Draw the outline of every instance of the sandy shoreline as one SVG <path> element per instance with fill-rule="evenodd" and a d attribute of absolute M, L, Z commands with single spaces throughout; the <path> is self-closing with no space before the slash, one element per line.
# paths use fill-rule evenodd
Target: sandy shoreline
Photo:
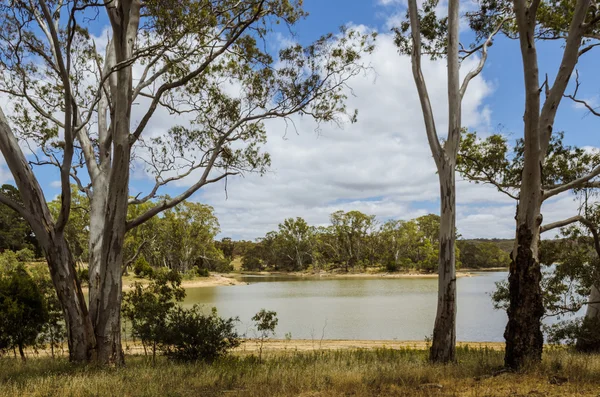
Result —
<path fill-rule="evenodd" d="M 294 272 L 265 272 L 245 272 L 233 274 L 233 273 L 225 275 L 228 277 L 259 276 L 270 276 L 308 278 L 353 278 L 376 279 L 387 279 L 391 278 L 396 279 L 409 278 L 438 278 L 438 274 L 432 273 L 336 273 L 324 272 L 316 273 Z M 477 276 L 468 271 L 460 271 L 456 273 L 456 278 L 467 277 L 472 277 Z"/>
<path fill-rule="evenodd" d="M 248 285 L 248 282 L 240 280 L 245 276 L 282 277 L 310 279 L 333 279 L 337 278 L 342 279 L 401 279 L 436 278 L 439 276 L 434 273 L 341 273 L 321 272 L 317 273 L 297 272 L 272 272 L 264 271 L 262 272 L 218 273 L 213 273 L 208 277 L 200 277 L 190 280 L 182 280 L 182 287 L 187 288 Z M 131 290 L 133 283 L 138 282 L 144 284 L 148 284 L 151 280 L 130 276 L 126 276 L 123 280 L 123 291 Z M 469 277 L 476 277 L 478 269 L 469 269 L 456 272 L 456 278 Z M 491 271 L 507 270 L 502 268 L 490 270 Z M 87 287 L 82 288 L 87 291 Z"/>
<path fill-rule="evenodd" d="M 217 274 L 212 274 L 208 277 L 199 277 L 192 280 L 182 280 L 181 286 L 184 288 L 193 288 L 208 287 L 225 286 L 248 285 L 248 283 L 237 279 L 229 275 Z M 137 278 L 129 276 L 130 277 L 124 277 L 122 291 L 128 291 L 132 289 L 133 283 L 137 282 L 144 285 L 149 284 L 151 280 L 143 278 Z M 82 287 L 83 292 L 88 292 L 88 287 L 86 286 Z"/>
<path fill-rule="evenodd" d="M 374 340 L 367 340 L 299 339 L 282 340 L 280 339 L 265 340 L 262 348 L 264 352 L 277 353 L 304 352 L 326 350 L 331 351 L 340 350 L 405 349 L 424 350 L 429 349 L 430 343 L 423 341 Z M 504 350 L 505 346 L 505 342 L 457 342 L 457 347 L 467 347 L 477 349 L 482 349 L 486 348 L 498 351 Z M 234 349 L 234 354 L 251 354 L 257 352 L 260 347 L 260 343 L 257 339 L 245 338 L 240 346 Z M 141 342 L 123 339 L 123 349 L 126 354 L 131 355 L 144 355 L 144 349 Z M 30 349 L 26 350 L 27 356 L 50 356 L 50 350 L 41 348 L 34 352 Z M 55 354 L 62 356 L 67 355 L 68 350 L 66 344 L 61 348 L 56 349 Z"/>

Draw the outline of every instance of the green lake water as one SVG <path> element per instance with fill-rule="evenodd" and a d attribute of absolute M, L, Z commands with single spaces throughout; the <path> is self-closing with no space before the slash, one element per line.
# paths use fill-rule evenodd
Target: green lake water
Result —
<path fill-rule="evenodd" d="M 214 306 L 222 316 L 239 316 L 238 332 L 250 337 L 255 336 L 252 328 L 251 317 L 262 308 L 276 311 L 279 319 L 276 338 L 284 338 L 289 331 L 294 339 L 372 339 L 422 340 L 431 335 L 435 317 L 437 300 L 437 278 L 378 279 L 339 278 L 331 279 L 304 279 L 268 276 L 248 276 L 241 279 L 250 285 L 194 288 L 187 289 L 187 296 L 182 305 L 189 307 L 194 304 L 203 305 L 208 310 Z M 507 279 L 508 272 L 481 272 L 472 277 L 462 277 L 457 280 L 458 302 L 457 327 L 457 340 L 462 341 L 502 341 L 507 318 L 503 311 L 494 310 L 489 294 L 495 290 L 495 282 Z"/>

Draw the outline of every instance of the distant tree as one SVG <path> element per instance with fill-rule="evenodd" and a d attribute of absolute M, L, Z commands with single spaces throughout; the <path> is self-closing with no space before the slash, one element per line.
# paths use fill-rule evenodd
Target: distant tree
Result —
<path fill-rule="evenodd" d="M 493 268 L 508 267 L 510 264 L 510 257 L 508 253 L 504 251 L 491 241 L 474 241 L 458 240 L 457 243 L 460 250 L 460 260 L 463 266 L 467 268 Z"/>
<path fill-rule="evenodd" d="M 0 251 L 7 250 L 17 251 L 26 248 L 37 250 L 37 244 L 32 229 L 22 215 L 15 211 L 7 205 L 0 203 Z M 0 187 L 0 194 L 4 195 L 15 202 L 21 203 L 21 198 L 17 189 L 11 185 L 5 184 Z"/>
<path fill-rule="evenodd" d="M 216 248 L 220 250 L 223 254 L 224 258 L 230 262 L 233 260 L 234 256 L 235 244 L 230 237 L 225 237 L 220 240 L 221 241 L 216 241 L 215 244 Z"/>
<path fill-rule="evenodd" d="M 164 266 L 185 273 L 195 266 L 210 268 L 210 263 L 223 259 L 222 254 L 216 249 L 214 239 L 219 231 L 219 224 L 212 207 L 198 203 L 188 202 L 184 202 L 166 211 L 157 223 L 158 233 L 151 245 L 151 256 L 150 261 L 155 267 Z"/>
<path fill-rule="evenodd" d="M 367 256 L 367 236 L 375 230 L 377 224 L 374 216 L 365 214 L 359 211 L 351 211 L 347 212 L 341 211 L 336 211 L 330 215 L 330 220 L 332 224 L 332 229 L 336 239 L 338 247 L 337 252 L 339 256 L 338 260 L 343 264 L 346 271 L 355 266 L 363 263 Z"/>
<path fill-rule="evenodd" d="M 304 219 L 298 217 L 296 218 L 289 218 L 279 225 L 277 236 L 280 251 L 279 256 L 281 261 L 286 263 L 288 269 L 295 270 L 304 270 L 312 260 L 312 254 L 314 242 L 314 229 L 308 225 Z"/>
<path fill-rule="evenodd" d="M 22 360 L 26 360 L 24 348 L 35 344 L 48 319 L 48 311 L 42 293 L 32 278 L 21 263 L 10 267 L 5 267 L 0 270 L 0 322 L 0 350 L 18 349 Z"/>

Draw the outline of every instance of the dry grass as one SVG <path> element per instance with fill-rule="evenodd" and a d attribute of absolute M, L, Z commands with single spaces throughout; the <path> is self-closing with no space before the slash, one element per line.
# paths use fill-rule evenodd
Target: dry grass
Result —
<path fill-rule="evenodd" d="M 444 366 L 427 364 L 426 351 L 410 349 L 334 350 L 270 352 L 261 364 L 253 355 L 237 354 L 212 363 L 178 364 L 161 359 L 153 366 L 143 356 L 129 356 L 125 368 L 104 368 L 77 366 L 68 363 L 65 359 L 35 358 L 24 363 L 8 358 L 0 359 L 0 396 L 256 396 L 460 396 L 528 396 L 600 396 L 600 356 L 581 355 L 562 349 L 553 349 L 546 352 L 542 364 L 521 373 L 495 373 L 502 365 L 502 352 L 488 348 L 476 349 L 461 347 L 458 352 L 458 364 Z"/>

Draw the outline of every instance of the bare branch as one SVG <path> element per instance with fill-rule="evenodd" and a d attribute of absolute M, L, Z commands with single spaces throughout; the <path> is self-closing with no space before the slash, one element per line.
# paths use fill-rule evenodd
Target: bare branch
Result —
<path fill-rule="evenodd" d="M 460 96 L 462 100 L 467 90 L 469 84 L 471 80 L 481 73 L 487 59 L 488 52 L 488 48 L 492 43 L 494 36 L 499 32 L 502 27 L 508 20 L 508 18 L 504 18 L 498 25 L 495 29 L 488 37 L 486 41 L 480 46 L 482 51 L 481 57 L 478 64 L 476 68 L 468 73 L 463 82 L 460 89 Z"/>
<path fill-rule="evenodd" d="M 564 227 L 577 222 L 581 222 L 584 218 L 583 216 L 579 215 L 573 217 L 562 220 L 541 226 L 540 229 L 540 233 L 544 233 L 551 230 L 558 228 Z"/>

